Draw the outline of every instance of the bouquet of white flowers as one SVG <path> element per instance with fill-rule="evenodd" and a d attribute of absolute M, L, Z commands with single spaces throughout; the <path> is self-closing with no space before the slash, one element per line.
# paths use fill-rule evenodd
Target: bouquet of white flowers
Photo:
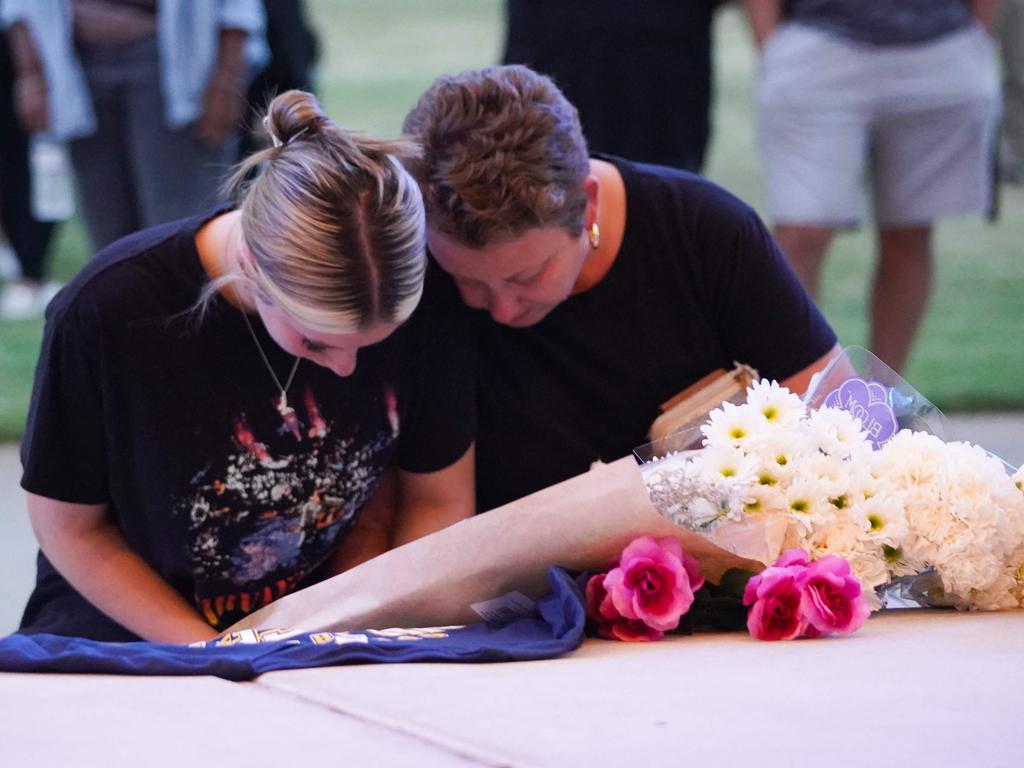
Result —
<path fill-rule="evenodd" d="M 945 441 L 930 433 L 902 427 L 901 421 L 926 418 L 941 426 L 945 420 L 919 394 L 904 387 L 888 387 L 878 381 L 845 374 L 842 382 L 817 398 L 822 407 L 814 409 L 775 382 L 759 381 L 748 388 L 745 404 L 723 403 L 699 428 L 704 446 L 696 451 L 668 452 L 642 464 L 642 473 L 652 502 L 661 514 L 738 555 L 770 564 L 786 549 L 801 548 L 814 560 L 831 554 L 844 557 L 877 609 L 893 584 L 921 604 L 990 610 L 1019 607 L 1024 599 L 1024 467 L 1011 476 L 1003 462 L 975 444 Z"/>

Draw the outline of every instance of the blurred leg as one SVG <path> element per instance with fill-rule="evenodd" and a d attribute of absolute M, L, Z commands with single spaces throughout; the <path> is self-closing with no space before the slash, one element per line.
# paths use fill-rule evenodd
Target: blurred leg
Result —
<path fill-rule="evenodd" d="M 128 107 L 129 133 L 128 139 L 133 162 L 141 226 L 148 227 L 200 213 L 210 209 L 220 202 L 219 186 L 237 156 L 238 144 L 237 136 L 220 146 L 212 148 L 195 139 L 192 125 L 171 129 L 165 124 L 163 101 L 160 93 L 158 72 L 154 69 L 147 80 L 142 78 L 132 83 Z"/>
<path fill-rule="evenodd" d="M 1002 83 L 1004 106 L 1000 159 L 1002 164 L 1002 178 L 1011 183 L 1024 184 L 1024 0 L 1003 0 L 997 31 L 999 37 L 1003 79 Z"/>
<path fill-rule="evenodd" d="M 46 259 L 54 226 L 52 222 L 41 222 L 34 218 L 31 208 L 32 184 L 29 161 L 29 140 L 15 117 L 12 88 L 13 84 L 13 71 L 8 56 L 5 42 L 0 34 L 0 224 L 19 262 L 22 280 L 40 284 L 44 276 Z"/>
<path fill-rule="evenodd" d="M 931 247 L 931 226 L 904 227 L 882 227 L 879 233 L 879 258 L 873 281 L 871 308 L 871 332 L 870 349 L 887 364 L 899 373 L 903 371 L 913 342 L 926 308 L 931 286 L 933 270 Z"/>
<path fill-rule="evenodd" d="M 828 248 L 835 234 L 835 229 L 825 227 L 789 224 L 779 224 L 774 227 L 774 235 L 781 249 L 786 256 L 805 289 L 817 301 L 820 281 L 820 274 Z"/>
<path fill-rule="evenodd" d="M 115 240 L 137 230 L 140 222 L 135 200 L 136 194 L 127 148 L 127 136 L 124 116 L 123 81 L 125 74 L 117 63 L 106 58 L 98 61 L 85 56 L 83 63 L 97 119 L 97 129 L 94 134 L 68 142 L 75 173 L 79 204 L 94 250 L 98 251 Z"/>

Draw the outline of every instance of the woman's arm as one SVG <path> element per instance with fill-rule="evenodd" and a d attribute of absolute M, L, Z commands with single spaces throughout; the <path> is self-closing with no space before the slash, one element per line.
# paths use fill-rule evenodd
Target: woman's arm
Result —
<path fill-rule="evenodd" d="M 761 49 L 768 38 L 781 22 L 783 5 L 781 0 L 745 0 L 746 12 L 750 23 L 757 48 Z"/>
<path fill-rule="evenodd" d="M 70 503 L 28 493 L 28 508 L 31 524 L 42 551 L 64 578 L 98 609 L 134 633 L 147 640 L 180 643 L 211 639 L 218 633 L 202 620 L 193 608 L 128 545 L 120 531 L 109 518 L 107 506 Z"/>
<path fill-rule="evenodd" d="M 12 24 L 7 31 L 15 73 L 14 93 L 15 107 L 18 119 L 24 131 L 29 134 L 45 132 L 49 126 L 47 83 L 44 70 L 30 32 L 25 22 L 17 21 Z"/>
<path fill-rule="evenodd" d="M 398 474 L 396 469 L 387 469 L 383 475 L 373 496 L 359 511 L 355 522 L 342 541 L 335 549 L 328 567 L 329 575 L 336 575 L 388 551 L 392 546 L 398 503 Z"/>
<path fill-rule="evenodd" d="M 221 28 L 219 35 L 218 50 L 215 64 L 208 80 L 203 99 L 203 109 L 196 126 L 196 136 L 203 142 L 212 147 L 221 145 L 241 129 L 245 110 L 246 71 L 245 50 L 248 33 L 243 29 Z"/>
<path fill-rule="evenodd" d="M 472 516 L 475 511 L 475 446 L 471 445 L 462 457 L 446 468 L 434 472 L 418 473 L 398 471 L 398 509 L 392 545 L 396 547 L 441 529 Z"/>
<path fill-rule="evenodd" d="M 1002 0 L 970 0 L 971 11 L 977 20 L 989 34 L 993 33 L 995 24 L 998 17 Z"/>
<path fill-rule="evenodd" d="M 806 391 L 814 374 L 824 369 L 837 357 L 842 356 L 842 346 L 837 342 L 826 354 L 805 368 L 779 383 L 795 394 L 801 395 Z"/>

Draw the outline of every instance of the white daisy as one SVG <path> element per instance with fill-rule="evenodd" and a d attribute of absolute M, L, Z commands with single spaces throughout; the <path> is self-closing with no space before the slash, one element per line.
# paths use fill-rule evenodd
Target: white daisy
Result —
<path fill-rule="evenodd" d="M 747 390 L 747 403 L 758 413 L 763 417 L 768 424 L 782 428 L 790 427 L 799 422 L 806 412 L 806 408 L 799 397 L 773 380 L 762 379 L 753 383 Z"/>
<path fill-rule="evenodd" d="M 725 401 L 722 407 L 714 410 L 709 415 L 709 421 L 700 428 L 705 437 L 704 445 L 712 447 L 739 446 L 746 445 L 764 429 L 763 420 L 755 410 L 745 405 L 739 406 Z"/>
<path fill-rule="evenodd" d="M 835 408 L 826 407 L 810 413 L 809 428 L 817 441 L 819 449 L 825 454 L 845 458 L 862 449 L 866 440 L 860 421 L 844 410 Z"/>

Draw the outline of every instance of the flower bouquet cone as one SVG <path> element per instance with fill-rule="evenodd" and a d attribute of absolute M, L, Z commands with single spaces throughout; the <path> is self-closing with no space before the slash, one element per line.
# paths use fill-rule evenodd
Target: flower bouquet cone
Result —
<path fill-rule="evenodd" d="M 229 628 L 229 632 L 255 628 L 287 627 L 307 631 L 339 631 L 355 628 L 385 628 L 395 626 L 432 626 L 469 623 L 481 620 L 481 615 L 471 606 L 515 592 L 533 600 L 548 592 L 547 569 L 554 564 L 571 570 L 599 569 L 618 556 L 626 545 L 638 536 L 673 537 L 699 563 L 704 574 L 712 581 L 733 567 L 759 569 L 759 565 L 723 549 L 702 535 L 677 526 L 657 512 L 651 504 L 635 459 L 630 455 L 610 464 L 595 465 L 590 471 L 386 553 L 351 570 L 271 603 Z"/>
<path fill-rule="evenodd" d="M 951 440 L 949 422 L 925 397 L 865 349 L 853 347 L 820 374 L 803 400 L 773 382 L 760 381 L 749 387 L 745 404 L 723 403 L 698 429 L 703 438 L 686 435 L 638 449 L 645 483 L 656 508 L 669 520 L 738 555 L 770 565 L 787 551 L 801 550 L 812 559 L 839 556 L 847 562 L 873 606 L 944 605 L 985 610 L 1016 608 L 1024 602 L 1024 475 L 978 445 Z M 689 450 L 673 450 L 673 443 L 686 446 Z"/>

